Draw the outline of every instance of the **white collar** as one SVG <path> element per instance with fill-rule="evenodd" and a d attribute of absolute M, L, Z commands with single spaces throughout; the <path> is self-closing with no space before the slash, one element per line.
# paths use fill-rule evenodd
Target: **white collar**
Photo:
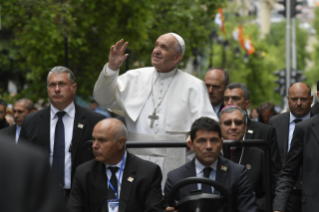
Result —
<path fill-rule="evenodd" d="M 288 123 L 292 123 L 295 119 L 300 119 L 296 117 L 290 112 L 290 122 Z M 310 111 L 308 114 L 301 118 L 299 118 L 303 120 L 302 121 L 306 119 L 310 118 Z"/>
<path fill-rule="evenodd" d="M 196 171 L 196 175 L 202 172 L 203 172 L 203 171 L 206 166 L 205 166 L 198 161 L 196 157 L 195 160 L 195 165 Z M 208 167 L 210 167 L 216 171 L 217 169 L 218 158 Z"/>
<path fill-rule="evenodd" d="M 68 116 L 72 118 L 76 117 L 75 116 L 75 106 L 73 101 L 63 110 L 61 111 L 65 111 Z M 61 110 L 59 110 L 56 108 L 51 104 L 51 119 L 55 118 L 56 114 Z"/>
<path fill-rule="evenodd" d="M 163 73 L 156 71 L 156 70 L 155 68 L 156 78 L 163 79 L 161 80 L 173 77 L 177 71 L 177 67 L 175 67 L 172 71 L 164 73 Z"/>
<path fill-rule="evenodd" d="M 223 102 L 221 102 L 221 103 L 215 106 L 213 106 L 215 112 L 216 111 L 217 111 L 216 116 L 218 112 L 219 111 L 221 106 Z"/>
<path fill-rule="evenodd" d="M 111 166 L 112 167 L 116 167 L 121 168 L 121 165 L 123 158 L 118 164 L 114 165 L 110 165 L 105 163 L 105 165 L 106 169 Z M 124 161 L 122 173 L 123 171 L 124 170 L 127 158 L 127 151 L 125 150 L 124 156 L 125 154 L 124 159 Z"/>

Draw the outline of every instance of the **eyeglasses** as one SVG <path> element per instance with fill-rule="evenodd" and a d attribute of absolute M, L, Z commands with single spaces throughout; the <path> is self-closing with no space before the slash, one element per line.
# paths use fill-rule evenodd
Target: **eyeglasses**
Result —
<path fill-rule="evenodd" d="M 226 126 L 231 126 L 233 122 L 235 125 L 236 126 L 241 126 L 245 123 L 244 122 L 243 120 L 233 120 L 235 121 L 229 120 L 227 120 L 221 123 Z"/>

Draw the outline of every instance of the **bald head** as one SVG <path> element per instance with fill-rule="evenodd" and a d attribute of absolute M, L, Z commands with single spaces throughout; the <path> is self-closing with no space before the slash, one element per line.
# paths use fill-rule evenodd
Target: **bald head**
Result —
<path fill-rule="evenodd" d="M 127 130 L 123 123 L 117 119 L 112 118 L 108 118 L 98 122 L 94 128 L 92 136 L 94 140 L 92 146 L 95 157 L 97 161 L 111 165 L 116 165 L 121 161 L 124 154 L 127 136 Z"/>
<path fill-rule="evenodd" d="M 298 82 L 293 84 L 292 84 L 289 89 L 288 95 L 287 97 L 290 110 L 293 115 L 298 118 L 301 118 L 307 115 L 310 111 L 311 105 L 313 100 L 313 96 L 311 96 L 311 91 L 310 87 L 306 84 L 302 82 Z"/>
<path fill-rule="evenodd" d="M 220 68 L 212 68 L 207 71 L 207 72 L 204 79 L 211 103 L 213 106 L 217 106 L 223 102 L 224 97 L 224 93 L 229 80 L 229 76 L 227 71 Z"/>
<path fill-rule="evenodd" d="M 95 131 L 95 128 L 100 128 L 101 130 L 105 130 L 105 133 L 109 133 L 113 134 L 114 138 L 115 142 L 116 141 L 122 137 L 126 140 L 128 136 L 127 130 L 123 123 L 119 120 L 114 118 L 107 118 L 109 119 L 104 119 L 97 123 L 94 129 Z"/>

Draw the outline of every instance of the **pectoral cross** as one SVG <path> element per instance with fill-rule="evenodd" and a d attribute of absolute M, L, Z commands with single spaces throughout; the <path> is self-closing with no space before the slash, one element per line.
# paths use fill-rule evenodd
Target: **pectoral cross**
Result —
<path fill-rule="evenodd" d="M 155 120 L 159 119 L 159 116 L 156 115 L 156 110 L 154 110 L 153 114 L 148 116 L 149 119 L 151 119 L 151 122 L 150 127 L 153 128 L 154 122 Z"/>

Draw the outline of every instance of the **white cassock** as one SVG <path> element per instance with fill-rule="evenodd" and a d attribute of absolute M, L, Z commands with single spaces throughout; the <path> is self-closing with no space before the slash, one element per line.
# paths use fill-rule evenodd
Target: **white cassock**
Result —
<path fill-rule="evenodd" d="M 218 120 L 209 99 L 206 87 L 203 81 L 191 75 L 181 71 L 176 68 L 170 72 L 166 73 L 160 73 L 156 71 L 154 67 L 142 68 L 128 71 L 119 77 L 119 70 L 114 71 L 109 69 L 106 63 L 94 87 L 94 97 L 97 102 L 104 106 L 108 107 L 114 112 L 120 115 L 124 115 L 129 135 L 128 141 L 159 140 L 181 140 L 185 141 L 193 122 L 197 119 L 204 116 Z M 166 173 L 182 165 L 186 162 L 186 153 L 184 148 L 144 148 L 142 149 L 130 149 L 131 152 L 156 163 L 161 166 L 164 178 L 166 178 Z M 150 117 L 160 102 L 160 104 L 155 113 L 159 118 L 155 120 L 152 127 Z"/>

